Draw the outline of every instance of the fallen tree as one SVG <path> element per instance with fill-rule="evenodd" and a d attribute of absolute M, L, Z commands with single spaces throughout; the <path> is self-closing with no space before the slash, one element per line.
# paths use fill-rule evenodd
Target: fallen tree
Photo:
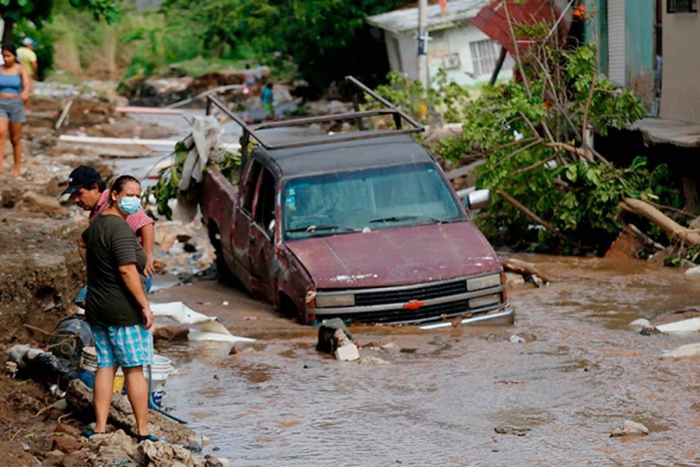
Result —
<path fill-rule="evenodd" d="M 672 242 L 676 242 L 686 246 L 700 246 L 700 230 L 685 227 L 679 224 L 652 205 L 639 199 L 627 198 L 618 204 L 622 210 L 638 215 L 645 218 L 661 228 L 667 235 Z"/>

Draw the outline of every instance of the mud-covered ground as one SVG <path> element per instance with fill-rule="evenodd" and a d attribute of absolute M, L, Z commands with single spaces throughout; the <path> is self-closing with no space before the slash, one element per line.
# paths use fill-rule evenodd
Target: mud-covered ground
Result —
<path fill-rule="evenodd" d="M 374 364 L 341 363 L 315 350 L 316 329 L 299 325 L 241 291 L 217 284 L 211 273 L 151 294 L 155 302 L 182 301 L 199 312 L 216 315 L 234 334 L 257 339 L 254 343 L 234 345 L 217 343 L 159 342 L 156 351 L 172 360 L 177 370 L 167 381 L 164 405 L 211 441 L 205 452 L 228 457 L 236 466 L 316 466 L 339 465 L 365 466 L 662 465 L 698 465 L 700 402 L 695 358 L 675 360 L 659 359 L 662 351 L 697 341 L 697 336 L 643 336 L 627 327 L 635 318 L 655 318 L 667 311 L 697 304 L 700 281 L 680 271 L 635 261 L 623 262 L 604 259 L 516 256 L 535 263 L 552 282 L 548 288 L 509 290 L 509 297 L 517 312 L 517 324 L 509 328 L 452 328 L 422 332 L 414 327 L 350 327 L 364 357 L 375 357 Z M 64 103 L 59 100 L 35 105 L 36 115 L 27 127 L 27 152 L 22 179 L 0 176 L 0 262 L 0 450 L 1 466 L 33 466 L 51 450 L 57 421 L 79 428 L 83 426 L 70 415 L 50 407 L 57 399 L 48 392 L 47 384 L 13 379 L 4 371 L 6 347 L 23 341 L 45 349 L 48 337 L 35 329 L 52 330 L 60 318 L 73 311 L 71 300 L 84 280 L 84 270 L 75 250 L 75 238 L 86 225 L 85 214 L 56 200 L 71 169 L 81 163 L 94 165 L 107 175 L 112 169 L 103 149 L 58 143 L 51 127 Z M 112 112 L 115 102 L 94 101 L 71 117 L 66 132 L 113 136 L 159 137 L 167 133 L 143 120 L 124 119 Z M 160 258 L 175 274 L 202 268 L 212 259 L 203 231 L 187 232 L 200 255 L 178 263 L 174 257 L 174 225 L 162 223 L 155 226 Z M 638 438 L 609 438 L 611 430 L 629 419 L 645 424 L 652 433 Z M 158 275 L 155 284 L 163 286 L 178 281 L 175 275 Z M 11 172 L 11 157 L 6 157 L 6 172 Z"/>

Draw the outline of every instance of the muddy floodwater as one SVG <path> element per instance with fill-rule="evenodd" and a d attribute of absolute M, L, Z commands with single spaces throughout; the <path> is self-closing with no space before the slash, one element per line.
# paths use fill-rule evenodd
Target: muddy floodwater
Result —
<path fill-rule="evenodd" d="M 359 343 L 396 343 L 402 350 L 397 353 L 361 350 L 362 355 L 383 358 L 389 365 L 364 365 L 338 362 L 314 350 L 316 331 L 275 315 L 267 305 L 259 304 L 239 292 L 210 283 L 170 289 L 152 297 L 157 301 L 182 300 L 201 311 L 216 314 L 235 333 L 255 337 L 259 342 L 240 346 L 241 353 L 229 357 L 230 344 L 200 343 L 162 345 L 158 351 L 172 359 L 180 372 L 168 379 L 165 404 L 211 440 L 206 450 L 232 460 L 235 466 L 437 466 L 700 465 L 700 384 L 696 359 L 660 360 L 660 352 L 699 340 L 697 336 L 643 336 L 629 329 L 628 323 L 640 317 L 653 318 L 661 313 L 699 303 L 700 279 L 684 276 L 682 271 L 646 265 L 642 262 L 614 263 L 604 259 L 517 256 L 536 264 L 553 282 L 548 288 L 510 291 L 509 296 L 517 311 L 517 325 L 507 328 L 454 328 L 424 332 L 412 327 L 350 327 Z M 609 438 L 610 431 L 628 418 L 645 424 L 652 434 L 639 438 Z M 497 434 L 494 427 L 509 426 L 527 429 L 525 436 Z M 530 342 L 514 343 L 507 338 L 518 334 Z"/>

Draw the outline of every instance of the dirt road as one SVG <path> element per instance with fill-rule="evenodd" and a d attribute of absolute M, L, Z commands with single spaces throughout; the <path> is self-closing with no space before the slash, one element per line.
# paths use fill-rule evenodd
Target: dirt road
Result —
<path fill-rule="evenodd" d="M 697 337 L 643 336 L 627 328 L 630 321 L 694 304 L 700 282 L 672 269 L 651 267 L 639 262 L 615 263 L 600 259 L 527 256 L 554 282 L 549 288 L 511 291 L 509 295 L 519 315 L 513 328 L 462 328 L 424 332 L 412 327 L 350 327 L 359 343 L 397 343 L 400 353 L 361 349 L 361 355 L 382 358 L 390 365 L 343 364 L 315 351 L 316 330 L 298 325 L 243 294 L 208 281 L 166 290 L 152 296 L 157 301 L 182 300 L 196 310 L 217 315 L 233 333 L 258 339 L 256 343 L 236 346 L 241 352 L 229 357 L 230 344 L 203 343 L 169 344 L 157 349 L 175 362 L 179 373 L 168 380 L 165 404 L 212 440 L 208 449 L 231 459 L 239 466 L 278 465 L 438 466 L 565 465 L 694 465 L 697 455 L 700 398 L 694 360 L 659 360 L 660 351 L 696 341 Z M 609 438 L 610 432 L 628 418 L 643 423 L 652 431 L 649 436 L 632 439 Z M 524 429 L 524 436 L 495 433 L 497 427 Z M 522 337 L 526 343 L 511 342 L 513 334 Z"/>

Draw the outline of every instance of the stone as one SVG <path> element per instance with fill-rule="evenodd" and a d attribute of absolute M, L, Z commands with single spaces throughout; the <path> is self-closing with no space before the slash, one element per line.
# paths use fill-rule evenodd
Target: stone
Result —
<path fill-rule="evenodd" d="M 63 467 L 81 467 L 85 466 L 87 461 L 89 457 L 88 453 L 84 451 L 77 451 L 64 457 L 62 463 Z"/>
<path fill-rule="evenodd" d="M 700 276 L 700 266 L 695 266 L 688 269 L 684 272 L 685 275 L 694 276 Z"/>
<path fill-rule="evenodd" d="M 663 359 L 680 358 L 696 356 L 700 353 L 700 343 L 689 344 L 683 345 L 675 349 L 670 351 L 666 351 L 662 352 L 661 358 Z"/>
<path fill-rule="evenodd" d="M 67 424 L 59 422 L 54 430 L 55 433 L 62 433 L 67 434 L 71 436 L 77 437 L 81 435 L 81 430 L 77 428 Z"/>
<path fill-rule="evenodd" d="M 377 357 L 365 357 L 359 360 L 359 364 L 366 365 L 382 365 L 389 364 L 391 363 L 387 361 Z"/>
<path fill-rule="evenodd" d="M 648 428 L 642 424 L 631 420 L 626 420 L 621 426 L 614 429 L 609 437 L 637 436 L 642 436 L 647 435 L 650 433 Z"/>
<path fill-rule="evenodd" d="M 57 450 L 67 454 L 70 454 L 83 448 L 83 443 L 72 437 L 64 434 L 54 437 L 52 444 L 52 450 Z"/>
<path fill-rule="evenodd" d="M 347 344 L 337 348 L 334 353 L 335 358 L 340 361 L 351 361 L 358 360 L 360 357 L 359 351 L 356 345 L 352 343 Z M 341 330 L 337 332 L 342 332 Z"/>
<path fill-rule="evenodd" d="M 524 278 L 521 274 L 510 272 L 506 272 L 505 275 L 506 287 L 514 289 L 522 288 L 526 287 L 526 282 Z"/>
<path fill-rule="evenodd" d="M 188 467 L 205 467 L 204 463 L 193 456 L 191 452 L 185 449 L 174 446 L 163 441 L 153 442 L 147 440 L 139 444 L 136 449 L 135 458 L 137 462 L 141 465 L 152 467 L 173 467 L 177 465 Z"/>
<path fill-rule="evenodd" d="M 221 458 L 217 458 L 210 455 L 205 455 L 205 467 L 231 467 L 231 463 L 227 459 Z"/>
<path fill-rule="evenodd" d="M 638 259 L 647 255 L 655 253 L 664 247 L 655 242 L 632 224 L 628 224 L 618 237 L 612 244 L 604 257 L 618 259 Z"/>
<path fill-rule="evenodd" d="M 69 210 L 60 205 L 58 199 L 48 196 L 29 191 L 29 192 L 24 193 L 16 208 L 27 211 L 43 213 L 53 217 L 58 216 L 69 216 Z"/>
<path fill-rule="evenodd" d="M 649 320 L 642 318 L 630 322 L 628 326 L 632 329 L 638 332 L 643 328 L 647 326 L 650 324 Z"/>

